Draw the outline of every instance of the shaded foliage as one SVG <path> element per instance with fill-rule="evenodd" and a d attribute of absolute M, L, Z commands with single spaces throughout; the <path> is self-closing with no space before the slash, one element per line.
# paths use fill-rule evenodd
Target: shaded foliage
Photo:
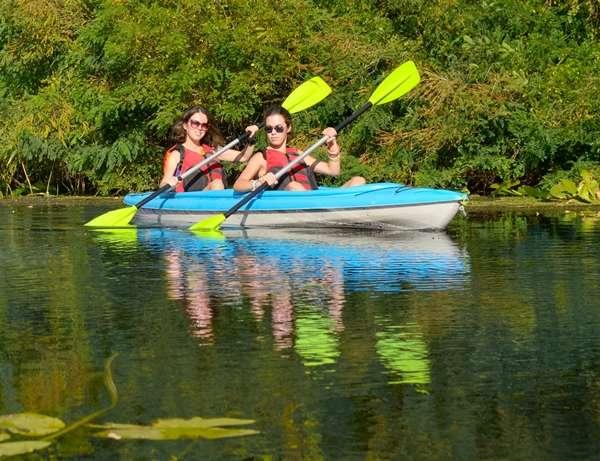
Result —
<path fill-rule="evenodd" d="M 235 0 L 203 3 L 184 1 L 6 0 L 0 7 L 0 193 L 115 193 L 156 187 L 168 128 L 179 113 L 194 103 L 210 108 L 228 139 L 238 134 L 250 122 L 257 121 L 265 104 L 281 100 L 301 81 L 318 74 L 334 87 L 334 94 L 318 107 L 296 116 L 297 146 L 310 143 L 324 126 L 334 124 L 365 101 L 373 87 L 399 63 L 413 58 L 422 74 L 422 84 L 409 97 L 372 111 L 340 136 L 349 158 L 339 183 L 352 174 L 362 174 L 370 181 L 391 180 L 423 185 L 463 188 L 488 194 L 493 183 L 516 180 L 532 186 L 581 162 L 600 163 L 600 76 L 600 8 L 595 0 L 517 0 L 472 2 L 465 0 L 426 2 L 419 0 L 282 0 L 275 9 L 272 3 Z"/>

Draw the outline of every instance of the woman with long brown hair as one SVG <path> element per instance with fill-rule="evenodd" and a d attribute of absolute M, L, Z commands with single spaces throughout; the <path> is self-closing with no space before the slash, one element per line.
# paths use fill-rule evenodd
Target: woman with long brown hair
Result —
<path fill-rule="evenodd" d="M 253 144 L 249 143 L 242 151 L 230 149 L 221 154 L 219 158 L 199 169 L 197 173 L 181 181 L 179 179 L 182 174 L 202 161 L 220 145 L 224 143 L 223 138 L 208 111 L 200 106 L 194 106 L 186 111 L 175 123 L 171 129 L 171 138 L 173 145 L 165 153 L 163 165 L 163 176 L 160 182 L 160 186 L 167 184 L 174 186 L 176 192 L 224 189 L 225 185 L 225 177 L 220 160 L 235 162 L 246 162 L 253 153 Z M 245 128 L 252 138 L 258 129 L 254 124 Z"/>

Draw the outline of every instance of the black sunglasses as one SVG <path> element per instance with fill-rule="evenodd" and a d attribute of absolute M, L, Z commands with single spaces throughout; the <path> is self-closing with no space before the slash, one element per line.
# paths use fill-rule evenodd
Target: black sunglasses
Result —
<path fill-rule="evenodd" d="M 282 133 L 285 131 L 285 127 L 281 125 L 278 125 L 274 126 L 266 126 L 265 129 L 266 133 L 270 134 L 274 129 L 277 133 Z"/>

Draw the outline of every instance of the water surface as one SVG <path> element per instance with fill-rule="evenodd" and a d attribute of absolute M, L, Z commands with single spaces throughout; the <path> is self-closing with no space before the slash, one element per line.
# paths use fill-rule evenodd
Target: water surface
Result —
<path fill-rule="evenodd" d="M 572 213 L 551 216 L 510 214 L 458 217 L 444 233 L 285 232 L 268 230 L 229 233 L 223 238 L 202 238 L 185 231 L 158 229 L 98 233 L 81 225 L 109 208 L 92 202 L 66 204 L 0 205 L 0 413 L 37 412 L 73 421 L 107 405 L 110 400 L 102 381 L 103 362 L 117 352 L 112 371 L 119 396 L 118 405 L 97 421 L 148 424 L 159 418 L 230 417 L 253 419 L 258 435 L 220 440 L 122 441 L 93 438 L 87 427 L 65 435 L 38 457 L 118 459 L 596 459 L 600 450 L 600 218 Z"/>

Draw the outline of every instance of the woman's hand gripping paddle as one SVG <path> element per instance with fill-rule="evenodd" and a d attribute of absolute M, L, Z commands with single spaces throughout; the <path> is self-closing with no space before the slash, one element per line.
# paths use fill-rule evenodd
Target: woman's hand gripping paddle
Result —
<path fill-rule="evenodd" d="M 296 113 L 304 110 L 318 103 L 331 93 L 331 89 L 324 80 L 319 77 L 313 77 L 295 89 L 285 100 L 282 105 L 285 108 L 291 113 Z M 140 208 L 144 205 L 163 193 L 172 190 L 175 186 L 166 184 L 136 204 L 136 205 L 107 212 L 85 223 L 85 226 L 97 228 L 119 228 L 136 227 L 129 223 Z M 225 152 L 233 147 L 246 141 L 248 137 L 248 133 L 244 133 L 215 152 L 196 165 L 185 172 L 179 179 L 182 180 L 193 174 L 199 169 L 205 165 L 213 161 Z"/>
<path fill-rule="evenodd" d="M 373 106 L 380 105 L 396 100 L 405 94 L 417 85 L 421 79 L 415 65 L 412 61 L 408 61 L 398 67 L 379 84 L 367 102 L 335 127 L 337 133 Z M 216 230 L 230 216 L 259 193 L 269 187 L 267 183 L 263 183 L 255 190 L 246 194 L 242 199 L 226 212 L 209 217 L 192 225 L 189 229 L 193 231 L 205 231 Z M 321 139 L 307 149 L 298 157 L 276 173 L 275 176 L 278 179 L 292 169 L 308 155 L 319 147 L 327 142 L 328 138 L 324 135 Z"/>

